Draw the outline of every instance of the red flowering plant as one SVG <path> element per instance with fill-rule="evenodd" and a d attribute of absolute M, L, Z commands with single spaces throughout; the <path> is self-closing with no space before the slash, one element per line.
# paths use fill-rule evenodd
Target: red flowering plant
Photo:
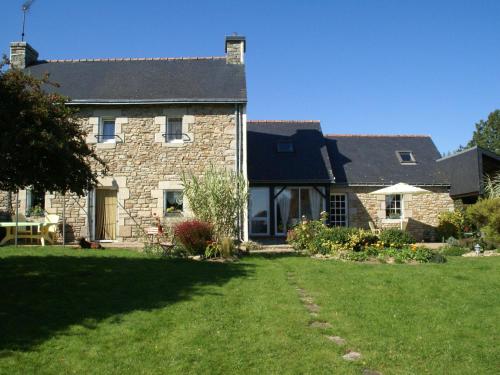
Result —
<path fill-rule="evenodd" d="M 209 223 L 197 220 L 189 220 L 177 224 L 174 228 L 175 237 L 178 241 L 186 250 L 191 255 L 204 255 L 207 245 L 213 241 L 213 228 Z"/>

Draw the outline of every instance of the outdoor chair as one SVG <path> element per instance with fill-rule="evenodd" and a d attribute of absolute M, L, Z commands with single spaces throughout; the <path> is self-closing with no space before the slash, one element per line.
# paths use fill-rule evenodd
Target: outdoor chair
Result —
<path fill-rule="evenodd" d="M 164 233 L 160 233 L 158 227 L 150 227 L 146 229 L 146 231 L 147 237 L 150 245 L 156 244 L 160 245 L 163 249 L 167 251 L 172 249 L 174 246 L 174 239 L 173 237 L 171 241 L 167 240 L 167 239 Z"/>
<path fill-rule="evenodd" d="M 369 225 L 370 229 L 373 234 L 377 234 L 377 235 L 381 233 L 381 229 L 377 228 L 376 227 L 373 221 L 369 221 Z"/>
<path fill-rule="evenodd" d="M 54 243 L 55 243 L 57 235 L 59 222 L 59 215 L 55 214 L 46 214 L 45 219 L 44 225 L 49 237 L 53 244 Z"/>

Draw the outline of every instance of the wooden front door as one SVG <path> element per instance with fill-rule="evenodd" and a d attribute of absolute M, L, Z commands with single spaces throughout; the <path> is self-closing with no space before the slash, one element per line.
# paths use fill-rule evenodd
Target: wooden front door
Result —
<path fill-rule="evenodd" d="M 117 205 L 117 191 L 110 189 L 96 189 L 95 214 L 95 236 L 96 240 L 115 240 L 116 238 Z"/>

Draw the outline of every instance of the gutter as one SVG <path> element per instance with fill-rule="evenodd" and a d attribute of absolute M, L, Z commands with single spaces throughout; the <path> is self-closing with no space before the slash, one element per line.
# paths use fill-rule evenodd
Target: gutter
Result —
<path fill-rule="evenodd" d="M 136 99 L 128 100 L 115 99 L 105 100 L 90 99 L 80 100 L 72 100 L 66 103 L 68 105 L 136 105 L 140 104 L 141 105 L 146 104 L 150 105 L 167 104 L 193 104 L 197 103 L 216 104 L 246 104 L 248 100 L 244 99 L 231 99 L 223 98 L 221 99 L 156 99 L 134 100 Z"/>

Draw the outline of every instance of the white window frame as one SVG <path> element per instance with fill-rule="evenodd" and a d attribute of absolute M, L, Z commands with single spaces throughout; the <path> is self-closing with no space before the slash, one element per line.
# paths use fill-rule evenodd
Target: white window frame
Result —
<path fill-rule="evenodd" d="M 269 187 L 251 187 L 250 190 L 250 200 L 251 198 L 251 192 L 254 191 L 263 191 L 266 193 L 267 201 L 266 199 L 267 205 L 267 215 L 265 219 L 263 218 L 257 218 L 257 221 L 263 221 L 265 220 L 267 228 L 267 229 L 266 233 L 254 233 L 252 230 L 252 223 L 253 219 L 251 209 L 251 203 L 249 206 L 250 210 L 249 211 L 249 218 L 248 222 L 249 228 L 249 234 L 252 236 L 269 236 L 270 234 L 270 207 L 271 209 L 269 202 Z"/>
<path fill-rule="evenodd" d="M 347 193 L 331 193 L 330 196 L 330 211 L 329 216 L 330 220 L 329 220 L 331 225 L 335 227 L 348 227 L 349 225 L 349 209 L 348 198 Z M 338 216 L 339 214 L 334 213 L 335 208 L 336 209 L 335 205 L 336 201 L 333 198 L 339 196 L 343 196 L 344 198 L 344 208 L 345 214 L 344 212 L 345 220 L 345 225 L 335 225 L 335 223 L 332 219 L 332 217 L 336 215 Z"/>
<path fill-rule="evenodd" d="M 165 142 L 170 144 L 175 143 L 184 143 L 183 134 L 183 120 L 182 116 L 172 116 L 166 118 L 165 131 Z M 169 122 L 172 120 L 176 120 L 180 122 L 181 130 L 181 138 L 179 139 L 174 139 L 170 140 L 168 139 L 169 135 Z"/>
<path fill-rule="evenodd" d="M 416 159 L 412 151 L 408 150 L 398 150 L 400 151 L 396 151 L 396 154 L 400 163 L 400 164 L 407 165 L 412 165 L 417 163 L 416 160 Z M 409 161 L 404 161 L 401 156 L 401 153 L 408 153 L 410 156 L 411 160 Z"/>
<path fill-rule="evenodd" d="M 391 194 L 385 196 L 385 214 L 386 220 L 392 220 L 399 221 L 403 219 L 404 219 L 404 195 L 402 194 Z M 400 201 L 400 205 L 399 209 L 400 213 L 400 218 L 389 218 L 393 210 L 395 214 L 398 208 L 388 208 L 388 197 L 392 197 L 390 196 L 399 196 L 400 198 L 399 203 Z M 388 216 L 387 213 L 388 209 L 390 211 Z"/>
<path fill-rule="evenodd" d="M 98 143 L 116 143 L 116 126 L 117 126 L 116 122 L 116 118 L 112 117 L 101 117 L 100 120 L 99 124 L 98 139 L 97 138 Z M 112 121 L 114 125 L 113 138 L 104 140 L 103 137 L 104 133 L 104 123 L 111 121 Z"/>
<path fill-rule="evenodd" d="M 167 216 L 170 214 L 182 214 L 184 211 L 185 206 L 184 203 L 184 193 L 182 189 L 164 189 L 163 192 L 163 216 Z M 167 205 L 168 201 L 167 199 L 167 195 L 169 192 L 172 193 L 181 193 L 183 201 L 181 210 L 177 210 L 169 212 L 167 212 Z"/>

